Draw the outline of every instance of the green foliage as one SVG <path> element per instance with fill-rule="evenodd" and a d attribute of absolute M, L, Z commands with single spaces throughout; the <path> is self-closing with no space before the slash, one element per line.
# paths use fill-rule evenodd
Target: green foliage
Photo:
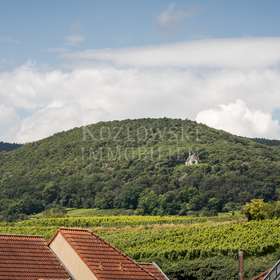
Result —
<path fill-rule="evenodd" d="M 209 258 L 198 258 L 191 260 L 181 260 L 174 262 L 166 262 L 163 260 L 158 260 L 158 262 L 161 262 L 163 266 L 162 267 L 164 270 L 172 280 L 183 280 L 187 279 L 198 280 L 205 279 L 210 280 L 238 280 L 239 278 L 237 271 L 238 271 L 238 263 L 237 256 L 232 257 L 220 256 L 216 256 Z M 255 256 L 245 257 L 245 279 L 251 279 L 261 273 L 266 271 L 270 268 L 279 260 L 280 256 L 280 251 L 278 250 L 274 253 L 263 256 Z"/>
<path fill-rule="evenodd" d="M 20 221 L 16 223 L 17 226 L 26 227 L 32 227 L 36 226 L 41 227 L 47 227 L 51 226 L 60 227 L 90 227 L 94 228 L 99 227 L 122 227 L 131 226 L 129 227 L 139 226 L 162 225 L 162 224 L 179 225 L 199 224 L 200 223 L 211 222 L 215 223 L 216 221 L 220 222 L 227 221 L 239 221 L 244 219 L 239 216 L 236 217 L 225 215 L 214 217 L 203 217 L 181 216 L 152 216 L 128 215 L 119 215 L 117 216 L 113 215 L 109 215 L 83 216 L 71 216 L 67 215 L 63 217 L 46 217 L 43 215 L 37 215 L 30 219 Z"/>
<path fill-rule="evenodd" d="M 77 217 L 86 216 L 116 216 L 121 215 L 126 216 L 131 215 L 135 215 L 136 210 L 128 209 L 100 209 L 94 208 L 82 209 L 68 208 L 67 211 L 67 216 Z"/>
<path fill-rule="evenodd" d="M 8 143 L 0 142 L 0 152 L 7 151 L 5 152 L 10 151 L 11 151 L 16 149 L 22 146 L 23 145 L 18 144 L 14 144 Z"/>
<path fill-rule="evenodd" d="M 253 140 L 235 136 L 191 121 L 164 118 L 162 119 L 146 119 L 103 122 L 57 134 L 49 138 L 33 143 L 27 144 L 13 151 L 0 153 L 0 216 L 9 220 L 19 218 L 23 215 L 29 215 L 57 205 L 70 208 L 137 209 L 139 213 L 174 214 L 182 215 L 199 211 L 211 215 L 231 209 L 235 210 L 255 197 L 269 201 L 278 199 L 280 187 L 280 149 L 278 145 L 260 144 Z M 184 163 L 190 150 L 196 152 L 200 159 L 199 165 L 185 167 Z M 147 191 L 147 199 L 142 196 Z M 155 200 L 150 198 L 157 196 Z"/>
<path fill-rule="evenodd" d="M 280 201 L 271 202 L 267 203 L 265 202 L 261 199 L 253 199 L 243 207 L 243 212 L 246 216 L 249 221 L 252 220 L 261 220 L 266 219 L 279 218 L 280 216 Z"/>
<path fill-rule="evenodd" d="M 157 194 L 153 191 L 148 189 L 145 189 L 140 195 L 139 199 L 138 208 L 142 210 L 144 214 L 152 214 L 158 207 L 158 198 Z"/>
<path fill-rule="evenodd" d="M 158 227 L 148 228 L 144 230 L 128 230 L 124 233 L 121 229 L 103 235 L 111 242 L 121 249 L 125 249 L 127 253 L 137 259 L 165 258 L 169 260 L 204 258 L 220 255 L 221 257 L 226 256 L 236 256 L 239 249 L 243 250 L 247 256 L 259 256 L 274 252 L 278 248 L 280 248 L 280 231 L 279 233 L 280 220 L 266 220 L 261 222 L 255 221 L 244 223 L 204 224 L 184 225 L 172 227 Z"/>
<path fill-rule="evenodd" d="M 280 146 L 280 141 L 278 140 L 273 140 L 261 138 L 256 138 L 252 140 L 257 141 L 255 142 L 259 143 L 272 146 Z"/>
<path fill-rule="evenodd" d="M 62 217 L 66 215 L 67 211 L 66 209 L 60 206 L 55 206 L 57 207 L 53 207 L 46 210 L 42 213 L 43 216 L 50 217 Z"/>
<path fill-rule="evenodd" d="M 253 199 L 253 200 L 245 205 L 243 211 L 249 221 L 252 220 L 262 220 L 266 218 L 268 213 L 268 209 L 267 204 L 262 200 L 264 199 Z"/>
<path fill-rule="evenodd" d="M 190 279 L 194 280 L 198 279 L 216 280 L 218 279 L 223 280 L 238 280 L 238 263 L 236 258 L 222 257 L 214 257 L 210 258 L 199 258 L 192 260 L 181 260 L 174 262 L 169 263 L 165 268 L 165 262 L 163 262 L 163 268 L 170 278 L 174 280 L 183 280 Z"/>
<path fill-rule="evenodd" d="M 280 220 L 275 219 L 269 220 L 247 222 L 239 216 L 223 215 L 214 217 L 164 216 L 87 216 L 90 210 L 69 210 L 67 214 L 76 213 L 85 214 L 85 216 L 45 217 L 45 215 L 14 223 L 0 223 L 0 232 L 5 233 L 30 234 L 41 235 L 49 239 L 54 234 L 58 227 L 64 226 L 69 227 L 83 227 L 90 228 L 99 235 L 138 261 L 154 261 L 159 264 L 172 280 L 182 280 L 186 279 L 201 280 L 211 280 L 238 279 L 238 268 L 237 253 L 240 248 L 245 252 L 245 273 L 246 279 L 250 279 L 257 274 L 270 268 L 280 257 Z"/>

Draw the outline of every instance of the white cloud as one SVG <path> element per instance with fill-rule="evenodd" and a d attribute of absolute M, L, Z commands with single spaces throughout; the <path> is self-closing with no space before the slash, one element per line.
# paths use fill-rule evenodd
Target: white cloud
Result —
<path fill-rule="evenodd" d="M 17 138 L 22 142 L 28 142 L 35 139 L 36 140 L 47 137 L 55 133 L 70 129 L 78 126 L 82 126 L 83 124 L 90 123 L 94 120 L 96 120 L 96 112 L 82 107 L 78 103 L 74 104 L 62 104 L 58 106 L 56 104 L 52 104 L 40 110 L 34 112 L 31 116 L 26 118 L 22 121 L 20 129 L 17 132 Z"/>
<path fill-rule="evenodd" d="M 217 68 L 244 68 L 267 67 L 278 65 L 280 64 L 280 37 L 273 38 L 246 38 L 224 39 L 214 39 L 200 40 L 174 44 L 155 46 L 135 48 L 95 50 L 87 50 L 79 52 L 73 52 L 65 55 L 64 58 L 81 61 L 107 62 L 119 65 L 143 67 L 194 67 Z"/>
<path fill-rule="evenodd" d="M 176 27 L 183 21 L 188 17 L 192 17 L 195 13 L 196 9 L 192 8 L 187 9 L 185 8 L 177 8 L 175 4 L 176 3 L 172 3 L 164 10 L 163 10 L 157 18 L 157 22 L 160 27 L 164 29 L 168 29 Z"/>
<path fill-rule="evenodd" d="M 201 56 L 199 65 L 199 58 L 193 57 L 193 64 L 198 67 L 182 67 L 178 58 L 182 54 L 178 50 L 178 44 L 154 48 L 155 58 L 148 52 L 146 57 L 146 48 L 138 49 L 144 62 L 140 63 L 133 50 L 129 50 L 127 54 L 131 60 L 129 65 L 120 67 L 113 64 L 100 64 L 84 66 L 76 66 L 71 70 L 41 70 L 32 65 L 20 67 L 12 71 L 0 72 L 0 99 L 2 108 L 8 108 L 8 112 L 0 118 L 0 140 L 12 140 L 22 142 L 36 140 L 66 129 L 103 120 L 146 117 L 175 117 L 195 119 L 206 122 L 209 114 L 216 117 L 209 125 L 222 128 L 240 135 L 249 136 L 261 136 L 275 138 L 280 138 L 278 123 L 271 119 L 271 113 L 280 103 L 280 69 L 275 64 L 279 59 L 275 51 L 278 46 L 280 39 L 260 39 L 255 39 L 256 44 L 249 40 L 252 57 L 245 61 L 236 61 L 231 57 L 227 58 L 225 54 L 213 53 L 213 49 Z M 191 46 L 200 45 L 202 49 L 207 50 L 214 48 L 213 42 L 205 41 L 205 47 L 201 41 L 195 43 Z M 159 56 L 163 47 L 168 49 L 169 58 L 162 56 L 163 64 L 160 63 Z M 244 42 L 240 40 L 241 47 L 237 45 L 237 40 L 233 40 L 232 48 L 242 49 Z M 2 127 L 5 119 L 11 120 L 8 127 L 17 128 L 12 130 Z M 123 62 L 124 50 L 119 50 L 122 54 L 117 60 Z M 196 47 L 192 48 L 188 47 L 192 54 L 196 52 Z M 220 68 L 209 69 L 212 63 Z M 217 109 L 208 109 L 217 107 L 220 104 L 225 104 Z M 213 60 L 212 56 L 216 56 L 217 62 Z M 228 39 L 226 44 L 230 47 Z"/>
<path fill-rule="evenodd" d="M 20 121 L 14 109 L 10 107 L 8 107 L 4 105 L 0 105 L 0 131 L 1 135 L 5 135 L 5 140 L 13 142 L 14 138 L 13 136 L 16 134 L 20 124 Z"/>
<path fill-rule="evenodd" d="M 273 120 L 270 113 L 266 113 L 262 111 L 254 109 L 250 109 L 245 102 L 241 100 L 237 100 L 236 102 L 227 104 L 227 105 L 222 104 L 217 107 L 219 108 L 205 110 L 201 112 L 199 112 L 196 118 L 196 121 L 203 123 L 211 127 L 224 130 L 232 133 L 238 135 L 245 135 L 250 137 L 279 138 L 280 132 L 280 126 L 279 121 Z"/>
<path fill-rule="evenodd" d="M 85 37 L 83 35 L 79 34 L 71 34 L 73 35 L 66 36 L 65 39 L 66 44 L 73 46 L 77 46 L 81 44 L 85 41 Z"/>

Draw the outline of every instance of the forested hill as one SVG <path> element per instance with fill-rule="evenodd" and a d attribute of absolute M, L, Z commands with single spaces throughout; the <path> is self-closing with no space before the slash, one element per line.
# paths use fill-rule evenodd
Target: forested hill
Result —
<path fill-rule="evenodd" d="M 2 142 L 0 142 L 0 152 L 5 151 L 9 151 L 14 150 L 22 146 L 19 144 L 14 144 Z"/>
<path fill-rule="evenodd" d="M 254 139 L 257 143 L 273 146 L 280 146 L 280 140 L 273 140 L 261 138 L 254 138 Z"/>
<path fill-rule="evenodd" d="M 146 119 L 103 122 L 57 134 L 49 138 L 30 144 L 0 156 L 0 211 L 4 217 L 13 217 L 23 213 L 28 214 L 41 211 L 47 207 L 58 205 L 70 207 L 126 208 L 137 209 L 140 213 L 165 214 L 183 214 L 193 211 L 215 212 L 234 209 L 254 197 L 260 197 L 270 200 L 276 199 L 280 188 L 280 147 L 261 144 L 253 140 L 235 136 L 188 120 L 164 119 Z M 199 164 L 191 166 L 184 165 L 190 151 L 199 156 Z"/>

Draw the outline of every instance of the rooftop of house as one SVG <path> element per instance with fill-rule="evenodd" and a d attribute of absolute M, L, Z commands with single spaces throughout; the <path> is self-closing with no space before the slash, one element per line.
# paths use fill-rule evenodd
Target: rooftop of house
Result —
<path fill-rule="evenodd" d="M 264 280 L 265 276 L 267 275 L 269 271 L 265 271 L 267 272 L 263 272 L 261 273 L 257 276 L 252 279 L 253 280 Z"/>
<path fill-rule="evenodd" d="M 88 267 L 98 279 L 119 280 L 124 279 L 147 280 L 159 280 L 159 279 L 120 251 L 112 246 L 89 230 L 81 229 L 73 229 L 61 228 L 58 232 L 64 237 Z"/>
<path fill-rule="evenodd" d="M 160 268 L 156 263 L 139 263 L 139 265 L 149 272 L 159 280 L 168 280 L 167 276 L 164 274 Z"/>
<path fill-rule="evenodd" d="M 11 235 L 0 235 L 0 279 L 11 280 L 20 280 L 57 279 L 65 280 L 69 279 L 69 275 L 55 256 L 48 247 L 46 240 L 40 237 Z"/>
<path fill-rule="evenodd" d="M 70 279 L 77 280 L 84 279 L 74 276 L 71 272 L 73 267 L 67 267 L 60 254 L 54 251 L 51 246 L 58 236 L 62 236 L 68 246 L 72 248 L 76 258 L 76 262 L 81 264 L 92 272 L 93 279 L 102 280 L 127 280 L 131 279 L 140 280 L 164 280 L 168 279 L 156 264 L 142 263 L 138 263 L 133 260 L 89 230 L 83 229 L 78 229 L 60 228 L 48 244 L 43 237 L 12 235 L 0 235 L 0 280 L 63 280 Z"/>

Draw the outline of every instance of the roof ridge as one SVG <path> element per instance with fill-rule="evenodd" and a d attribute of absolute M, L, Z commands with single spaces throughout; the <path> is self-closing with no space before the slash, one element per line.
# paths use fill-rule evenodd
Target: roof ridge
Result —
<path fill-rule="evenodd" d="M 88 229 L 82 228 L 75 228 L 59 227 L 56 231 L 56 233 L 52 236 L 53 237 L 49 239 L 47 243 L 48 245 L 49 246 L 56 237 L 60 231 L 74 231 L 89 232 L 89 233 L 92 232 Z"/>
<path fill-rule="evenodd" d="M 5 233 L 1 233 L 0 235 L 0 239 L 2 237 L 20 238 L 36 239 L 40 239 L 44 240 L 46 239 L 42 236 L 36 235 L 18 234 L 13 234 Z"/>
<path fill-rule="evenodd" d="M 91 233 L 92 231 L 89 229 L 85 228 L 81 228 L 77 227 L 77 228 L 75 227 L 71 228 L 73 227 L 69 228 L 65 227 L 60 227 L 59 230 L 74 231 L 80 231 L 87 232 Z"/>

